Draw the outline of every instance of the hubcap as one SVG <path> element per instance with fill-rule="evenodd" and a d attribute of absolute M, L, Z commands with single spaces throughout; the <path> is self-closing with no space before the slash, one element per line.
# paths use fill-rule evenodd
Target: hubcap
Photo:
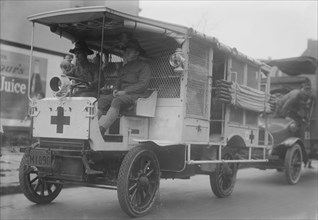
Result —
<path fill-rule="evenodd" d="M 149 185 L 149 179 L 147 177 L 143 176 L 141 178 L 140 176 L 138 183 L 139 181 L 140 186 L 144 187 Z"/>

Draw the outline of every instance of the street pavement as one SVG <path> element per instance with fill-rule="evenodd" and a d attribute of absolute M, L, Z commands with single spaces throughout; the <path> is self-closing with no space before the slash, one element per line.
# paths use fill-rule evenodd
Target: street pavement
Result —
<path fill-rule="evenodd" d="M 209 184 L 208 176 L 195 176 L 188 180 L 161 180 L 160 185 L 160 197 L 156 203 L 152 212 L 142 219 L 256 219 L 286 219 L 317 220 L 318 216 L 317 188 L 318 182 L 318 164 L 315 160 L 313 163 L 314 169 L 303 169 L 300 181 L 295 185 L 288 185 L 285 180 L 284 174 L 275 170 L 268 170 L 264 171 L 251 168 L 239 170 L 237 182 L 233 193 L 229 198 L 219 199 L 214 196 Z M 117 191 L 82 187 L 63 189 L 61 193 L 51 204 L 45 205 L 36 205 L 26 199 L 23 194 L 1 195 L 0 219 L 46 219 L 129 219 L 126 214 L 122 211 L 117 200 Z"/>

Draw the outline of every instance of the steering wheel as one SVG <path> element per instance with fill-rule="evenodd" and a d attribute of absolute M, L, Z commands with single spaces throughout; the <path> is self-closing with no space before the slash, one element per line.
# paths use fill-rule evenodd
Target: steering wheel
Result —
<path fill-rule="evenodd" d="M 75 80 L 73 81 L 78 82 L 71 86 L 74 87 L 80 87 L 85 86 L 85 88 L 89 87 L 89 83 L 86 81 L 82 79 L 75 77 L 69 76 L 67 77 L 71 80 Z"/>

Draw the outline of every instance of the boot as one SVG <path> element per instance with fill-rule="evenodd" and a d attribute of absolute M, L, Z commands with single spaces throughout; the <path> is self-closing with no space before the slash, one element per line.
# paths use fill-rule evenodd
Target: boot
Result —
<path fill-rule="evenodd" d="M 105 117 L 102 117 L 99 121 L 100 126 L 104 128 L 105 129 L 101 129 L 102 135 L 104 134 L 106 130 L 110 127 L 117 118 L 119 114 L 119 111 L 116 109 L 112 107 L 110 107 Z"/>
<path fill-rule="evenodd" d="M 103 174 L 103 172 L 102 171 L 98 171 L 91 168 L 90 168 L 88 159 L 87 159 L 86 155 L 83 155 L 82 159 L 84 167 L 85 167 L 85 173 L 88 175 L 94 175 Z"/>
<path fill-rule="evenodd" d="M 103 137 L 104 133 L 105 135 L 106 129 L 104 127 L 100 126 L 99 127 L 100 131 Z"/>

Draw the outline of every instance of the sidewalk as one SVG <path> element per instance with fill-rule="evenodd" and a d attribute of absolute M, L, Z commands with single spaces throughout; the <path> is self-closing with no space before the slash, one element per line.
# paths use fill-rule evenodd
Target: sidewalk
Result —
<path fill-rule="evenodd" d="M 16 193 L 20 193 L 21 191 L 19 185 L 19 167 L 21 159 L 22 159 L 23 153 L 19 152 L 19 147 L 1 147 L 1 151 L 0 164 L 0 195 Z"/>
<path fill-rule="evenodd" d="M 0 168 L 0 196 L 9 194 L 22 193 L 22 192 L 19 185 L 19 170 L 20 162 L 22 158 L 24 153 L 20 153 L 20 147 L 1 147 Z M 67 185 L 63 187 L 65 188 L 72 187 L 78 187 L 75 185 Z"/>

